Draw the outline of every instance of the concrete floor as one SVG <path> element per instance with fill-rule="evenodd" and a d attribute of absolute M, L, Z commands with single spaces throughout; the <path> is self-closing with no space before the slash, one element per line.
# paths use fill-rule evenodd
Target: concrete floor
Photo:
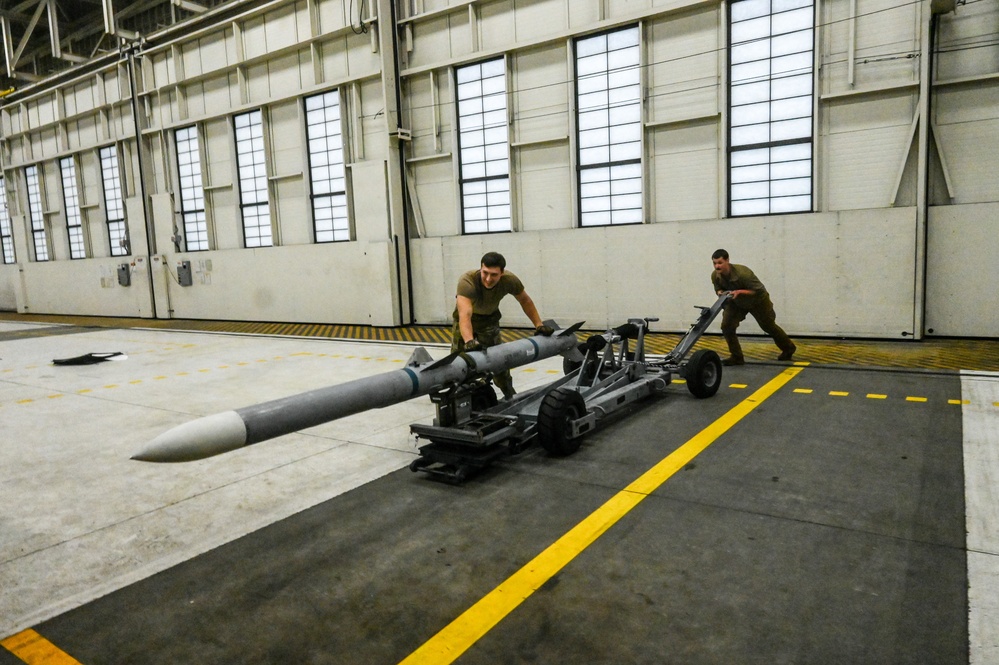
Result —
<path fill-rule="evenodd" d="M 407 426 L 434 417 L 427 398 L 345 419 L 199 462 L 162 466 L 131 461 L 129 456 L 155 435 L 190 419 L 397 368 L 409 357 L 414 345 L 134 329 L 98 329 L 0 321 L 0 644 L 0 663 L 394 663 L 403 662 L 522 663 L 998 663 L 999 651 L 999 374 L 756 364 L 727 369 L 717 396 L 697 401 L 681 386 L 589 435 L 576 455 L 556 460 L 536 447 L 507 459 L 457 488 L 408 471 L 418 447 Z M 541 385 L 560 373 L 560 358 L 514 370 L 518 389 Z M 51 359 L 122 350 L 128 359 L 86 366 L 54 367 Z"/>

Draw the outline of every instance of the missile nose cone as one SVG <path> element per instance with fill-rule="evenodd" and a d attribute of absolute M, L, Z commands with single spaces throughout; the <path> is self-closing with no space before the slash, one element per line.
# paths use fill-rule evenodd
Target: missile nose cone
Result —
<path fill-rule="evenodd" d="M 155 438 L 144 448 L 132 456 L 133 460 L 165 463 L 194 461 L 226 452 L 242 447 L 246 444 L 247 433 L 244 421 L 234 410 L 197 419 L 173 428 Z"/>

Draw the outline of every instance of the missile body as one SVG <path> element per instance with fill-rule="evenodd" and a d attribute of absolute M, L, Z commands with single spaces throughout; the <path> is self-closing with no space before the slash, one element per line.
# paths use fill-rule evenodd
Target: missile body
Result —
<path fill-rule="evenodd" d="M 197 419 L 173 428 L 156 437 L 131 458 L 135 460 L 154 462 L 183 462 L 205 458 L 371 409 L 385 407 L 423 395 L 450 384 L 458 384 L 479 374 L 500 372 L 559 354 L 572 353 L 578 345 L 574 332 L 578 325 L 550 337 L 535 336 L 460 355 L 453 354 L 435 362 L 421 346 L 402 369 L 319 389 Z"/>

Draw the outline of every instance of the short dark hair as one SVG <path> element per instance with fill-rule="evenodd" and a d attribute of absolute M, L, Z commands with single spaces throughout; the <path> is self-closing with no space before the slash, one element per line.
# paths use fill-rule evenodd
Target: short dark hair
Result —
<path fill-rule="evenodd" d="M 481 264 L 487 267 L 493 268 L 497 267 L 504 271 L 506 266 L 506 261 L 503 255 L 497 252 L 488 252 L 482 256 Z"/>
<path fill-rule="evenodd" d="M 724 249 L 717 249 L 712 255 L 713 260 L 717 259 L 722 258 L 729 261 L 729 253 Z"/>

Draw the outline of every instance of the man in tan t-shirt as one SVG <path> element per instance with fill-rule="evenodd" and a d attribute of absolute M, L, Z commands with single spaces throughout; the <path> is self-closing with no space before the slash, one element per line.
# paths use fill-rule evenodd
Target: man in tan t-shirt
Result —
<path fill-rule="evenodd" d="M 498 252 L 488 252 L 482 257 L 479 269 L 466 272 L 459 279 L 456 292 L 456 306 L 453 313 L 452 352 L 481 350 L 501 343 L 499 322 L 501 317 L 499 303 L 506 294 L 513 295 L 536 329 L 534 334 L 551 335 L 554 329 L 543 324 L 535 304 L 516 275 L 505 270 L 507 260 Z M 494 375 L 493 380 L 507 399 L 515 394 L 509 370 Z"/>

